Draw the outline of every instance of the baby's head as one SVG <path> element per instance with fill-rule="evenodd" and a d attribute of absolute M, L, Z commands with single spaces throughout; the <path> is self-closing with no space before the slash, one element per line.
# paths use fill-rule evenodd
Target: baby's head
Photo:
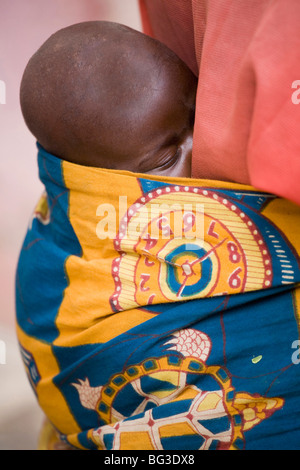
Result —
<path fill-rule="evenodd" d="M 179 176 L 190 176 L 192 141 L 197 80 L 185 64 L 163 44 L 135 30 L 115 23 L 96 21 L 77 24 L 63 29 L 51 36 L 30 59 L 23 76 L 20 93 L 21 107 L 25 121 L 38 142 L 49 152 L 65 160 L 84 165 L 160 175 Z"/>

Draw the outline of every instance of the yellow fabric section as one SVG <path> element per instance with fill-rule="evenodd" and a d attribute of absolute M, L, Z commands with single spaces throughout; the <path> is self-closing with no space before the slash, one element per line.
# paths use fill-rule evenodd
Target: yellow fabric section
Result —
<path fill-rule="evenodd" d="M 74 419 L 64 398 L 52 380 L 60 371 L 57 363 L 52 353 L 52 347 L 32 337 L 27 336 L 18 326 L 17 331 L 18 339 L 24 349 L 28 349 L 35 358 L 36 366 L 40 376 L 40 380 L 36 387 L 37 398 L 41 407 L 51 422 L 66 434 L 81 431 Z"/>
<path fill-rule="evenodd" d="M 70 203 L 69 217 L 82 249 L 82 257 L 70 256 L 67 260 L 65 268 L 68 276 L 69 285 L 65 292 L 64 298 L 57 319 L 57 325 L 60 331 L 60 336 L 55 340 L 56 345 L 73 346 L 94 343 L 105 342 L 153 316 L 145 311 L 139 311 L 135 310 L 114 314 L 113 329 L 109 328 L 111 321 L 110 316 L 112 312 L 109 302 L 109 295 L 114 289 L 114 280 L 111 274 L 112 259 L 116 256 L 112 237 L 101 241 L 97 235 L 97 225 L 100 219 L 97 213 L 99 205 L 113 203 L 118 199 L 114 196 L 117 186 L 119 194 L 127 194 L 129 188 L 127 178 L 123 188 L 120 184 L 119 176 L 115 174 L 115 181 L 108 177 L 107 172 L 93 168 L 92 170 L 88 168 L 64 162 L 63 166 L 66 186 L 70 188 L 69 205 Z M 130 178 L 130 194 L 128 198 L 128 204 L 133 203 L 136 196 L 140 194 L 140 188 L 136 178 Z M 119 204 L 114 204 L 115 210 L 115 220 L 119 220 Z M 126 204 L 123 211 L 127 210 Z M 84 270 L 84 278 L 81 276 Z"/>

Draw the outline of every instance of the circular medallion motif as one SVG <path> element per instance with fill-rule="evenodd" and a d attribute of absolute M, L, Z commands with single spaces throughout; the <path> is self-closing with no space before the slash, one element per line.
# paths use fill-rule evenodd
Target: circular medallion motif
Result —
<path fill-rule="evenodd" d="M 115 291 L 111 299 L 112 307 L 116 310 L 121 310 L 170 301 L 179 301 L 217 295 L 223 295 L 261 289 L 272 285 L 272 268 L 269 250 L 257 226 L 239 206 L 231 203 L 224 195 L 208 189 L 176 186 L 165 186 L 144 195 L 130 207 L 120 224 L 120 229 L 115 241 L 115 247 L 120 256 L 113 261 L 112 271 L 115 282 Z"/>

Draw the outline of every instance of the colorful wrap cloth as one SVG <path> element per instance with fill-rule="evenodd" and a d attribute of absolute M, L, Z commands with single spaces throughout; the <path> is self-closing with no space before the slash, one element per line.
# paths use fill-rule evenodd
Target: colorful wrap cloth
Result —
<path fill-rule="evenodd" d="M 299 317 L 300 307 L 299 232 L 300 208 L 292 203 L 247 186 L 206 180 L 164 178 L 81 166 L 60 160 L 39 147 L 38 161 L 40 177 L 46 189 L 33 215 L 20 255 L 16 279 L 18 336 L 27 374 L 39 403 L 49 422 L 43 435 L 48 437 L 42 448 L 113 449 L 164 450 L 226 449 L 300 449 L 300 376 Z"/>

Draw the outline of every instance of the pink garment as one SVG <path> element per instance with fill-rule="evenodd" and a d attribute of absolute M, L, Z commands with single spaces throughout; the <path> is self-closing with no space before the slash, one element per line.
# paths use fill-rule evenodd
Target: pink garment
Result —
<path fill-rule="evenodd" d="M 194 136 L 193 177 L 226 180 L 253 185 L 259 189 L 282 196 L 300 204 L 300 0 L 140 0 L 144 31 L 165 43 L 181 57 L 199 78 Z"/>

